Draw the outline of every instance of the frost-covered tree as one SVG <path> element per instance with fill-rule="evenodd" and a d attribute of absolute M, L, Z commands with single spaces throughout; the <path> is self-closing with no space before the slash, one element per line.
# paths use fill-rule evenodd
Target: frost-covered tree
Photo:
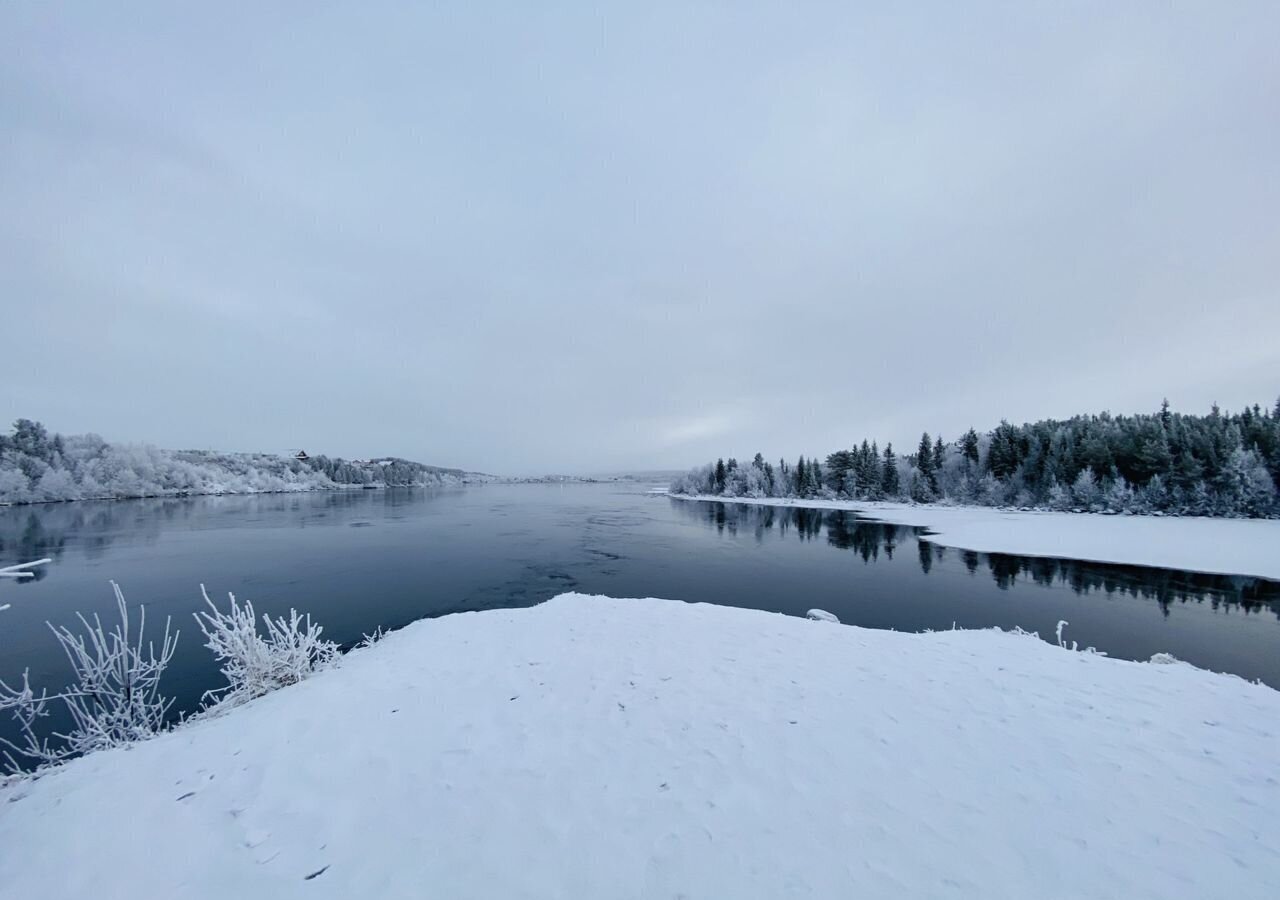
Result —
<path fill-rule="evenodd" d="M 1075 503 L 1086 509 L 1092 509 L 1100 503 L 1102 495 L 1098 480 L 1091 468 L 1085 468 L 1079 474 L 1072 486 L 1071 493 Z"/>
<path fill-rule="evenodd" d="M 768 493 L 798 495 L 815 490 L 856 499 L 925 495 L 917 477 L 922 475 L 934 499 L 982 504 L 1107 509 L 1119 512 L 1261 516 L 1280 516 L 1280 410 L 1255 406 L 1230 414 L 1216 407 L 1203 417 L 1173 412 L 1166 402 L 1153 414 L 1117 417 L 1108 413 L 1016 425 L 1003 421 L 985 436 L 971 429 L 954 446 L 923 436 L 918 451 L 905 462 L 901 475 L 864 441 L 828 455 L 821 483 L 814 486 L 806 473 L 790 472 L 784 462 Z"/>
<path fill-rule="evenodd" d="M 111 444 L 96 435 L 52 436 L 40 423 L 21 418 L 0 442 L 0 503 L 21 503 L 87 499 L 336 489 L 344 485 L 446 485 L 463 483 L 467 474 L 455 469 L 442 469 L 396 458 L 381 459 L 377 465 L 358 465 L 321 456 L 305 461 L 269 454 L 248 453 L 230 454 L 194 450 L 168 451 L 147 446 Z"/>

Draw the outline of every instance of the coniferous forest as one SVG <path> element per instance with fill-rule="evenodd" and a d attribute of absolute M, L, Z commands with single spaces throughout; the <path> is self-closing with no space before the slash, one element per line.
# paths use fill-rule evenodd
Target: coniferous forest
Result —
<path fill-rule="evenodd" d="M 825 456 L 772 463 L 758 453 L 747 463 L 729 457 L 695 469 L 673 482 L 674 493 L 751 497 L 780 497 L 931 502 L 1095 512 L 1246 517 L 1280 516 L 1280 399 L 1271 410 L 1257 405 L 1229 415 L 1215 405 L 1207 415 L 1175 414 L 1166 401 L 1156 413 L 1125 416 L 1106 413 L 1016 425 L 1004 421 L 984 435 L 972 429 L 951 442 L 924 432 L 918 445 L 906 454 L 868 439 Z"/>

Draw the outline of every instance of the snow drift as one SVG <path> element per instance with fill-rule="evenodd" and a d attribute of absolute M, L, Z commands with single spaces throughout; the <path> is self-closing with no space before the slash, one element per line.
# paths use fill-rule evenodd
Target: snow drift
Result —
<path fill-rule="evenodd" d="M 413 624 L 304 682 L 141 745 L 87 756 L 44 778 L 0 789 L 0 897 L 594 897 L 1274 897 L 1280 889 L 1280 857 L 1272 834 L 1280 792 L 1274 769 L 1280 736 L 1280 692 L 1189 667 L 1116 661 L 997 631 L 894 634 L 718 606 L 564 595 L 536 608 L 461 614 Z"/>

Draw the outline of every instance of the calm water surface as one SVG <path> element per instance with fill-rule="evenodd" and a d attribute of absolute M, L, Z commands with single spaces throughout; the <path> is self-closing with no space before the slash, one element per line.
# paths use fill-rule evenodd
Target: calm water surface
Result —
<path fill-rule="evenodd" d="M 181 709 L 193 709 L 203 691 L 221 680 L 192 618 L 203 582 L 217 600 L 230 591 L 275 615 L 294 606 L 322 622 L 327 637 L 348 645 L 379 626 L 393 629 L 416 619 L 470 610 L 532 605 L 566 591 L 698 601 L 802 615 L 813 606 L 833 611 L 846 623 L 902 630 L 1019 626 L 1051 639 L 1058 619 L 1070 621 L 1065 636 L 1120 657 L 1144 659 L 1161 650 L 1209 668 L 1280 686 L 1280 584 L 1263 580 L 956 551 L 917 540 L 919 529 L 881 524 L 843 512 L 682 501 L 645 493 L 644 485 L 488 486 L 438 494 L 415 489 L 71 504 L 0 508 L 0 566 L 46 556 L 55 559 L 33 582 L 0 581 L 0 645 L 0 678 L 10 679 L 28 666 L 36 683 L 60 685 L 66 665 L 44 622 L 73 625 L 75 612 L 114 614 L 108 578 L 119 582 L 131 604 L 145 604 L 152 628 L 170 615 L 182 633 L 167 685 Z"/>

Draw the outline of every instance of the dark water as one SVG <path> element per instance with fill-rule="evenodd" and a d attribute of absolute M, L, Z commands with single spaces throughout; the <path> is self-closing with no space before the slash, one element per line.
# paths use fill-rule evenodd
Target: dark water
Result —
<path fill-rule="evenodd" d="M 45 556 L 55 559 L 34 582 L 0 581 L 0 649 L 0 678 L 10 679 L 29 666 L 35 683 L 61 685 L 67 666 L 44 623 L 73 624 L 75 611 L 114 615 L 108 579 L 118 580 L 131 604 L 145 604 L 152 628 L 169 615 L 183 632 L 167 686 L 184 710 L 220 679 L 192 619 L 202 581 L 217 600 L 230 591 L 275 615 L 295 606 L 323 623 L 327 637 L 348 645 L 379 626 L 394 628 L 425 616 L 533 604 L 565 591 L 700 601 L 801 615 L 814 606 L 832 611 L 846 623 L 904 630 L 1019 626 L 1051 639 L 1058 619 L 1070 621 L 1065 636 L 1120 657 L 1146 659 L 1157 651 L 1280 687 L 1280 584 L 1254 579 L 956 551 L 917 541 L 918 529 L 880 524 L 842 512 L 679 501 L 644 493 L 643 487 L 611 484 L 489 486 L 445 493 L 402 490 L 68 504 L 0 509 L 0 566 Z"/>

